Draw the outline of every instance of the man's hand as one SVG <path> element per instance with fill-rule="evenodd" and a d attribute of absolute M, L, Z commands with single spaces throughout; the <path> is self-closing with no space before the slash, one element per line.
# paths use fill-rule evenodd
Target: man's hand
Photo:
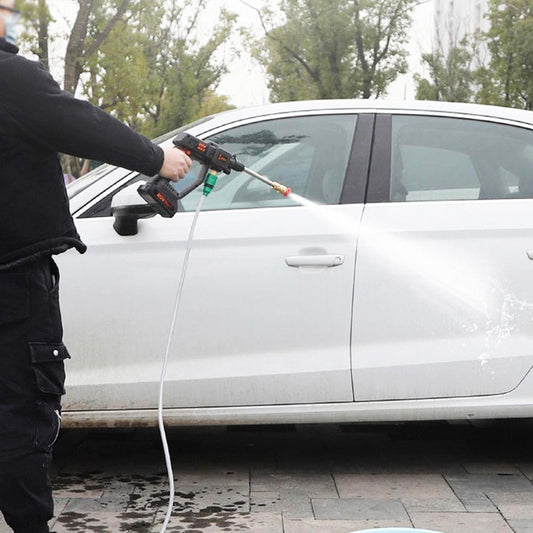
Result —
<path fill-rule="evenodd" d="M 192 160 L 182 151 L 173 146 L 169 146 L 163 149 L 164 153 L 164 159 L 163 164 L 159 172 L 159 175 L 172 181 L 177 181 L 183 178 L 189 170 L 192 164 Z"/>

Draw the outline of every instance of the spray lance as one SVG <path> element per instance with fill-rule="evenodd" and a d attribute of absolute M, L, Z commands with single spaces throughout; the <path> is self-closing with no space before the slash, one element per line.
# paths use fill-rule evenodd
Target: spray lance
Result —
<path fill-rule="evenodd" d="M 185 152 L 188 156 L 202 164 L 202 169 L 194 182 L 179 192 L 174 189 L 166 178 L 156 177 L 152 178 L 138 188 L 139 193 L 147 203 L 151 205 L 155 212 L 164 217 L 171 218 L 177 213 L 179 200 L 201 185 L 204 185 L 203 193 L 206 197 L 215 186 L 219 173 L 223 172 L 229 175 L 232 170 L 245 173 L 261 181 L 282 195 L 286 197 L 290 194 L 291 189 L 277 182 L 271 180 L 246 167 L 243 163 L 237 160 L 236 156 L 224 150 L 217 143 L 210 141 L 204 141 L 188 133 L 181 132 L 172 140 L 175 146 Z"/>

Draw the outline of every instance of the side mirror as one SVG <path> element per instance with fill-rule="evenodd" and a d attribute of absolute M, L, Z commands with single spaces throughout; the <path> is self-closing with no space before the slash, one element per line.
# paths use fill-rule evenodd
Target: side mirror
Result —
<path fill-rule="evenodd" d="M 120 191 L 113 197 L 111 205 L 112 214 L 115 219 L 113 227 L 118 234 L 122 236 L 129 236 L 138 234 L 138 219 L 153 217 L 155 213 L 151 206 L 146 203 L 137 191 L 138 187 L 145 182 L 138 181 L 126 187 Z"/>

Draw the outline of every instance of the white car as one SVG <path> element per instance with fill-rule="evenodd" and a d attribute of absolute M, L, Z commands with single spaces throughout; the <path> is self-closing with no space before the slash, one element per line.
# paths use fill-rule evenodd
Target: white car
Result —
<path fill-rule="evenodd" d="M 167 370 L 164 404 L 167 424 L 235 424 L 479 419 L 533 416 L 533 112 L 463 104 L 332 100 L 278 104 L 217 114 L 184 128 L 193 135 L 216 141 L 251 168 L 285 185 L 314 204 L 302 206 L 243 173 L 222 174 L 199 216 Z M 67 394 L 64 401 L 64 425 L 156 425 L 160 373 L 189 231 L 201 192 L 199 188 L 184 198 L 175 217 L 140 218 L 136 235 L 122 236 L 115 231 L 111 207 L 131 199 L 131 184 L 148 178 L 117 167 L 103 166 L 68 187 L 72 211 L 88 252 L 82 256 L 73 251 L 59 256 L 65 340 L 73 359 L 67 362 Z M 175 131 L 159 142 L 171 144 Z"/>

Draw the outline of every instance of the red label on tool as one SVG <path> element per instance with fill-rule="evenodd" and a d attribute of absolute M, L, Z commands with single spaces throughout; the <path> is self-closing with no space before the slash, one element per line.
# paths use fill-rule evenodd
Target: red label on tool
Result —
<path fill-rule="evenodd" d="M 172 207 L 169 201 L 165 198 L 161 192 L 157 192 L 156 196 L 167 208 L 172 209 Z"/>

